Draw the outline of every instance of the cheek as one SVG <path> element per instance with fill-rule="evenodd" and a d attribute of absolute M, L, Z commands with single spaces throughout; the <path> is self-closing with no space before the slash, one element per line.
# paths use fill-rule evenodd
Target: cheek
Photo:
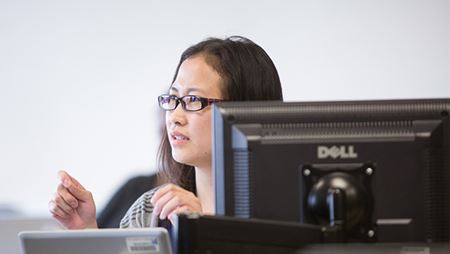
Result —
<path fill-rule="evenodd" d="M 203 116 L 196 121 L 196 125 L 195 127 L 196 131 L 198 134 L 202 145 L 206 147 L 210 147 L 211 145 L 211 132 L 212 128 L 211 123 L 211 114 L 208 114 Z"/>
<path fill-rule="evenodd" d="M 164 120 L 165 118 L 165 124 L 164 128 L 167 130 L 169 130 L 170 121 L 169 118 L 169 113 L 168 110 L 165 114 Z"/>

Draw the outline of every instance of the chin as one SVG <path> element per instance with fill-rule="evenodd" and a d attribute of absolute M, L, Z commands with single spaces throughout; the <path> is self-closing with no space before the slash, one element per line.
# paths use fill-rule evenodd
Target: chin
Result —
<path fill-rule="evenodd" d="M 191 166 L 194 166 L 192 162 L 192 159 L 187 156 L 180 154 L 172 152 L 172 156 L 175 161 L 179 163 L 184 164 Z"/>

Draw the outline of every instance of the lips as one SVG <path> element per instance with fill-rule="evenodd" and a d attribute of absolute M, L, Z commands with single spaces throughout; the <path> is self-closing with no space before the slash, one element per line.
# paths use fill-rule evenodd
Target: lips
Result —
<path fill-rule="evenodd" d="M 172 142 L 172 144 L 181 144 L 186 142 L 190 140 L 187 136 L 181 133 L 177 132 L 173 132 L 171 133 L 170 134 L 170 138 Z"/>
<path fill-rule="evenodd" d="M 173 136 L 173 139 L 176 140 L 188 140 L 188 138 L 184 136 Z"/>

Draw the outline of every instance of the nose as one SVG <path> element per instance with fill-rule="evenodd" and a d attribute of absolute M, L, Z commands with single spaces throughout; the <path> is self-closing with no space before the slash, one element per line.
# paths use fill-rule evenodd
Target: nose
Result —
<path fill-rule="evenodd" d="M 174 110 L 168 111 L 167 110 L 167 115 L 169 122 L 170 125 L 175 125 L 182 126 L 186 124 L 187 123 L 186 118 L 186 113 L 181 104 L 181 102 Z"/>

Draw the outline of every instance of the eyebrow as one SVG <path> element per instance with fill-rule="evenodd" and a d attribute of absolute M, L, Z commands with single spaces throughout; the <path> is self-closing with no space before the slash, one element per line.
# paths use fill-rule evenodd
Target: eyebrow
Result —
<path fill-rule="evenodd" d="M 186 93 L 195 92 L 199 92 L 203 91 L 202 89 L 194 88 L 188 88 L 186 91 Z M 179 91 L 176 87 L 172 86 L 168 89 L 171 90 L 173 90 L 175 92 L 179 92 Z"/>

